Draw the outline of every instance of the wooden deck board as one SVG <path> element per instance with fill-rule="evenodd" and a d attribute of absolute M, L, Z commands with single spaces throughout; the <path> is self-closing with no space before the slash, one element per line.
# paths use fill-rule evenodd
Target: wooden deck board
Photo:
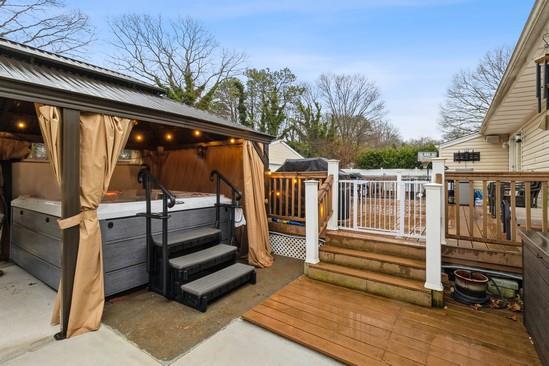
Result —
<path fill-rule="evenodd" d="M 359 365 L 539 365 L 539 360 L 524 328 L 520 322 L 511 320 L 497 312 L 477 311 L 450 301 L 447 309 L 429 309 L 327 284 L 302 277 L 282 289 L 271 297 L 245 314 L 244 319 L 344 363 Z"/>

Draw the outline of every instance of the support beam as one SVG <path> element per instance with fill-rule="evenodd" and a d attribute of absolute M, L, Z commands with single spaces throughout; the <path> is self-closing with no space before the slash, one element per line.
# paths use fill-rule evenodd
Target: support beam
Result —
<path fill-rule="evenodd" d="M 305 186 L 305 217 L 306 221 L 305 225 L 306 235 L 306 255 L 305 262 L 309 264 L 315 264 L 319 262 L 319 244 L 318 209 L 318 181 L 314 180 L 307 180 L 304 182 Z"/>
<path fill-rule="evenodd" d="M 448 203 L 444 201 L 444 194 L 447 189 L 445 181 L 445 163 L 446 159 L 439 157 L 432 159 L 432 177 L 431 182 L 434 183 L 441 184 L 443 188 L 443 198 L 441 202 L 441 215 L 443 224 L 447 223 L 446 222 L 446 213 L 445 206 Z M 441 232 L 441 244 L 446 244 L 446 231 L 444 228 Z M 445 229 L 446 225 L 443 226 Z"/>
<path fill-rule="evenodd" d="M 1 163 L 1 168 L 3 185 L 2 188 L 3 192 L 2 193 L 5 205 L 4 209 L 6 210 L 4 218 L 4 224 L 2 228 L 0 240 L 0 260 L 5 260 L 6 262 L 9 258 L 10 238 L 11 222 L 11 211 L 12 189 L 12 161 L 8 160 L 3 160 Z"/>
<path fill-rule="evenodd" d="M 430 183 L 425 185 L 426 197 L 426 281 L 424 287 L 436 291 L 443 291 L 441 280 L 441 233 L 442 223 L 441 216 L 442 184 Z"/>
<path fill-rule="evenodd" d="M 61 154 L 62 158 L 61 167 L 62 177 L 61 181 L 62 203 L 62 219 L 77 215 L 80 211 L 80 112 L 75 110 L 67 109 L 63 109 L 62 116 L 62 139 Z M 79 226 L 75 226 L 62 231 L 62 253 L 61 266 L 62 286 L 61 309 L 61 331 L 54 336 L 58 340 L 66 338 L 66 331 L 68 327 L 77 258 L 79 242 Z"/>

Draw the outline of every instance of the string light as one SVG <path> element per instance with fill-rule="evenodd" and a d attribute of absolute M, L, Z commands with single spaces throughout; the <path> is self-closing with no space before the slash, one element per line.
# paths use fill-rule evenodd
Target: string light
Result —
<path fill-rule="evenodd" d="M 135 138 L 135 141 L 140 142 L 142 142 L 144 140 L 144 136 L 141 134 L 136 134 L 134 138 Z"/>
<path fill-rule="evenodd" d="M 230 138 L 229 142 L 232 144 L 234 144 L 236 141 L 236 139 L 234 138 Z"/>
<path fill-rule="evenodd" d="M 280 192 L 277 191 L 276 194 L 277 198 L 278 197 L 280 196 Z"/>
<path fill-rule="evenodd" d="M 174 136 L 173 135 L 172 133 L 166 133 L 165 136 L 165 140 L 168 141 L 173 141 Z"/>
<path fill-rule="evenodd" d="M 201 132 L 200 130 L 195 130 L 194 129 L 193 134 L 195 137 L 200 137 L 202 133 Z"/>
<path fill-rule="evenodd" d="M 28 126 L 27 125 L 24 121 L 19 121 L 18 123 L 17 121 L 16 127 L 19 129 L 24 129 Z"/>

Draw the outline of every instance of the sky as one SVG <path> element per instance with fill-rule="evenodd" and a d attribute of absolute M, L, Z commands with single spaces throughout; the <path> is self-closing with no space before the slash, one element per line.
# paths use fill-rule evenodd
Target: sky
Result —
<path fill-rule="evenodd" d="M 247 56 L 246 62 L 248 67 L 279 69 L 288 66 L 302 82 L 314 82 L 321 73 L 363 74 L 379 86 L 388 112 L 386 118 L 399 129 L 404 139 L 424 137 L 440 138 L 441 132 L 438 128 L 439 109 L 454 73 L 462 69 L 473 69 L 488 50 L 504 46 L 514 47 L 533 5 L 534 0 L 341 0 L 337 1 L 317 0 L 233 0 L 229 1 L 211 0 L 98 0 L 90 1 L 66 0 L 67 6 L 81 9 L 89 16 L 96 29 L 96 42 L 90 50 L 89 61 L 108 66 L 109 55 L 112 51 L 109 19 L 127 13 L 161 15 L 165 17 L 190 16 L 201 22 L 216 38 L 223 47 L 244 52 Z"/>

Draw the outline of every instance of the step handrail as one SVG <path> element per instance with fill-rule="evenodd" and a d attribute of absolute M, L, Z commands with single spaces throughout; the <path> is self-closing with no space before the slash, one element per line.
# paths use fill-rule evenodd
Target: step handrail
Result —
<path fill-rule="evenodd" d="M 221 194 L 221 182 L 225 183 L 231 190 L 231 204 L 232 208 L 239 207 L 240 201 L 242 198 L 242 194 L 238 188 L 232 183 L 221 173 L 217 170 L 213 170 L 209 177 L 210 181 L 216 181 L 216 228 L 219 229 L 220 227 L 220 214 L 221 202 L 220 198 Z M 234 223 L 235 219 L 233 210 L 230 210 L 229 215 L 229 244 L 232 244 L 233 237 Z"/>
<path fill-rule="evenodd" d="M 149 282 L 151 282 L 151 260 L 153 247 L 152 240 L 152 228 L 151 219 L 158 219 L 162 220 L 162 294 L 167 297 L 168 293 L 167 281 L 168 279 L 168 264 L 169 260 L 168 249 L 168 220 L 170 217 L 168 213 L 168 209 L 174 207 L 177 202 L 174 194 L 167 189 L 159 182 L 157 178 L 152 175 L 147 165 L 143 165 L 137 176 L 138 182 L 143 185 L 145 191 L 146 203 L 146 213 L 137 215 L 146 217 L 146 228 L 147 270 L 149 274 Z M 153 186 L 157 187 L 162 193 L 162 215 L 151 213 L 151 191 Z"/>

